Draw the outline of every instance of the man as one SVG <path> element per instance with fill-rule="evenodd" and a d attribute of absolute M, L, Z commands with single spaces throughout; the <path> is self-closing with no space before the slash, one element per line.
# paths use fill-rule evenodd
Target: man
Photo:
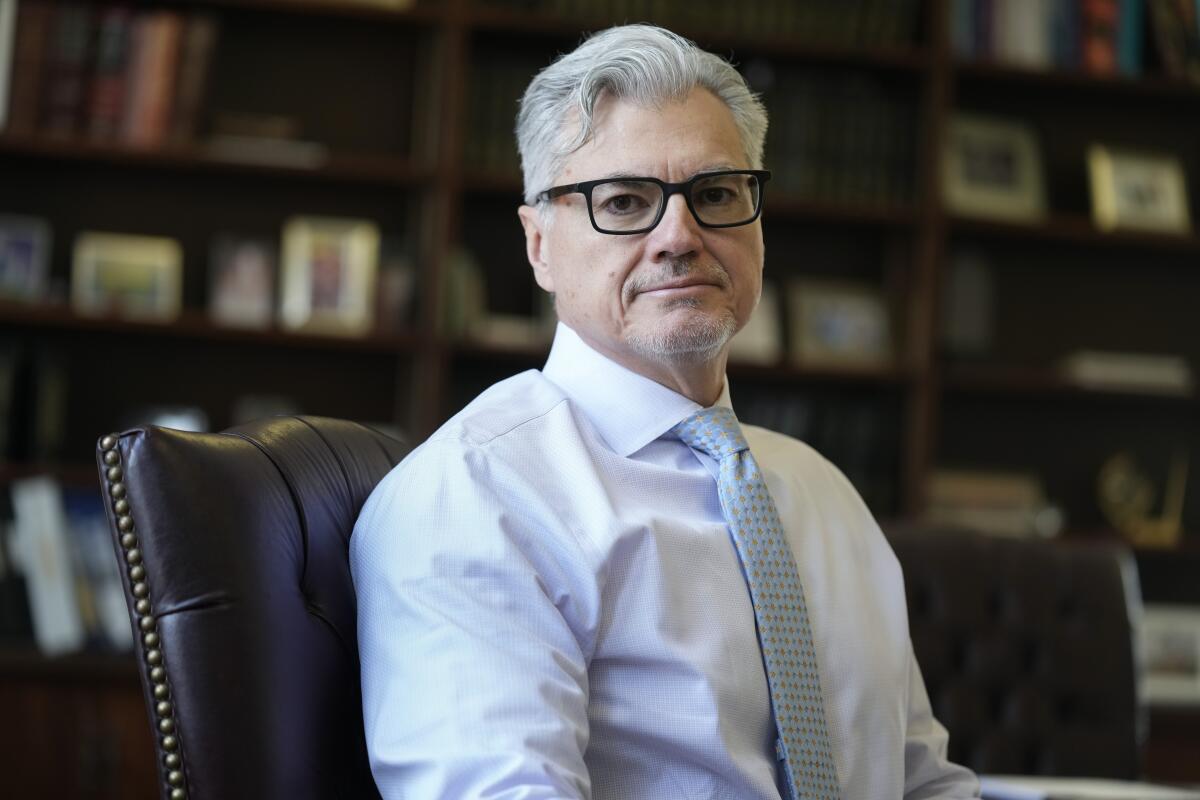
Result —
<path fill-rule="evenodd" d="M 490 387 L 396 468 L 369 498 L 352 539 L 352 567 L 358 594 L 365 724 L 374 775 L 385 798 L 715 798 L 743 800 L 977 797 L 975 776 L 945 761 L 946 732 L 934 719 L 909 643 L 901 570 L 860 498 L 837 470 L 801 442 L 735 421 L 725 376 L 729 339 L 746 323 L 759 297 L 764 259 L 760 214 L 767 173 L 761 171 L 766 112 L 731 65 L 660 28 L 627 25 L 598 34 L 539 74 L 524 95 L 518 125 L 527 203 L 518 210 L 535 279 L 554 299 L 560 323 L 547 365 Z"/>

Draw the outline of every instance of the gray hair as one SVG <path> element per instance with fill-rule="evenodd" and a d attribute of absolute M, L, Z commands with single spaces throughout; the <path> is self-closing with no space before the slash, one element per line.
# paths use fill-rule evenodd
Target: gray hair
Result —
<path fill-rule="evenodd" d="M 549 187 L 567 157 L 587 142 L 592 134 L 594 110 L 599 99 L 607 93 L 644 107 L 659 107 L 667 101 L 684 99 L 696 87 L 708 89 L 730 108 L 750 167 L 761 169 L 768 120 L 765 107 L 737 70 L 727 60 L 698 48 L 694 42 L 662 28 L 643 24 L 612 27 L 590 37 L 572 52 L 563 55 L 533 78 L 520 103 L 516 130 L 523 171 L 525 203 L 533 206 L 536 195 Z M 573 138 L 567 138 L 564 127 L 574 111 L 580 127 Z"/>

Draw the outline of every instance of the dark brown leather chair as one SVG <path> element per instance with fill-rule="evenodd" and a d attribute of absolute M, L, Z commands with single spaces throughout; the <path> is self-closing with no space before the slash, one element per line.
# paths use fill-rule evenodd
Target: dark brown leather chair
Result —
<path fill-rule="evenodd" d="M 1139 776 L 1143 716 L 1137 699 L 1132 619 L 1139 603 L 1135 566 L 1130 553 L 1120 546 L 1000 539 L 962 531 L 909 530 L 888 532 L 905 574 L 912 639 L 937 718 L 950 730 L 950 757 L 982 773 L 1073 775 L 1133 779 Z"/>
<path fill-rule="evenodd" d="M 313 417 L 281 417 L 247 425 L 218 434 L 193 434 L 149 426 L 100 439 L 97 455 L 135 632 L 142 685 L 156 737 L 163 797 L 192 800 L 379 798 L 369 771 L 363 731 L 357 647 L 355 597 L 348 564 L 348 547 L 355 519 L 371 490 L 407 451 L 403 444 L 356 423 Z"/>

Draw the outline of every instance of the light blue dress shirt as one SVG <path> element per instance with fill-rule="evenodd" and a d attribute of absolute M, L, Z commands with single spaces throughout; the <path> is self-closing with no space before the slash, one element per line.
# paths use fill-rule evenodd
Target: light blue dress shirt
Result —
<path fill-rule="evenodd" d="M 373 772 L 383 798 L 531 800 L 584 797 L 596 800 L 779 800 L 770 700 L 747 588 L 719 505 L 714 461 L 663 434 L 700 407 L 693 401 L 605 359 L 562 324 L 544 370 L 526 372 L 490 387 L 393 470 L 368 499 L 351 540 L 351 566 L 357 592 L 365 727 Z M 901 569 L 875 522 L 843 474 L 803 443 L 747 424 L 743 430 L 775 500 L 804 585 L 839 778 L 845 800 L 978 797 L 974 775 L 945 761 L 946 733 L 933 717 L 909 641 Z"/>

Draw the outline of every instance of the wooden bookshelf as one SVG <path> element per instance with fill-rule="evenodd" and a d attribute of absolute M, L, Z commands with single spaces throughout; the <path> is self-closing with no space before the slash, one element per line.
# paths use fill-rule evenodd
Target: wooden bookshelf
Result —
<path fill-rule="evenodd" d="M 412 335 L 371 334 L 364 336 L 342 336 L 281 330 L 277 328 L 261 329 L 227 327 L 216 323 L 200 310 L 186 310 L 177 319 L 162 322 L 128 319 L 115 316 L 84 316 L 65 306 L 36 305 L 32 306 L 0 301 L 0 327 L 53 330 L 103 335 L 110 334 L 143 335 L 188 340 L 222 342 L 266 348 L 285 348 L 391 354 L 410 354 L 421 346 L 419 337 Z"/>
<path fill-rule="evenodd" d="M 1079 216 L 1055 215 L 1043 221 L 1033 222 L 1013 222 L 962 216 L 951 217 L 949 224 L 951 234 L 1001 240 L 1017 244 L 1036 242 L 1079 248 L 1132 251 L 1184 255 L 1200 255 L 1200 237 L 1188 234 L 1171 234 L 1131 231 L 1103 231 L 1098 229 L 1089 218 Z"/>
<path fill-rule="evenodd" d="M 0 304 L 0 346 L 58 349 L 70 358 L 66 428 L 73 450 L 36 460 L 0 457 L 0 482 L 45 472 L 85 483 L 91 444 L 131 407 L 195 397 L 217 424 L 242 392 L 289 394 L 308 413 L 391 422 L 419 441 L 492 381 L 541 364 L 548 348 L 453 341 L 441 321 L 445 279 L 455 249 L 465 244 L 481 263 L 492 311 L 528 314 L 534 289 L 515 212 L 523 188 L 511 150 L 513 94 L 541 66 L 589 31 L 627 20 L 673 23 L 646 11 L 671 5 L 625 3 L 615 17 L 595 3 L 585 18 L 565 18 L 537 0 L 418 0 L 409 8 L 364 0 L 180 0 L 167 8 L 214 14 L 223 25 L 194 138 L 145 149 L 78 136 L 0 133 L 0 171 L 5 184 L 0 213 L 48 218 L 55 229 L 50 271 L 56 297 L 66 297 L 73 237 L 84 229 L 173 236 L 185 249 L 184 314 L 169 324 L 80 316 L 65 305 Z M 1129 438 L 1155 446 L 1170 439 L 1200 450 L 1198 399 L 1078 389 L 1046 367 L 1082 346 L 1129 352 L 1176 350 L 1200 368 L 1200 344 L 1193 321 L 1200 294 L 1200 236 L 1101 231 L 1091 222 L 1084 152 L 1098 134 L 1121 145 L 1178 151 L 1187 172 L 1195 231 L 1200 179 L 1200 87 L 1163 76 L 1149 53 L 1142 77 L 1116 78 L 964 60 L 951 51 L 951 0 L 921 0 L 918 19 L 902 42 L 868 44 L 779 34 L 769 26 L 725 25 L 693 15 L 677 30 L 744 66 L 768 100 L 774 132 L 805 123 L 790 88 L 800 79 L 836 89 L 832 107 L 854 123 L 854 102 L 835 95 L 862 83 L 900 110 L 889 131 L 911 137 L 899 190 L 799 191 L 794 161 L 768 149 L 766 166 L 777 174 L 765 193 L 767 267 L 771 280 L 816 277 L 878 286 L 891 311 L 896 365 L 864 370 L 731 363 L 728 373 L 740 408 L 807 402 L 860 408 L 885 432 L 872 447 L 891 486 L 879 517 L 910 520 L 920 515 L 928 473 L 947 460 L 986 468 L 993 453 L 1048 475 L 1089 527 L 1093 462 Z M 416 301 L 403 332 L 350 338 L 218 327 L 206 316 L 208 249 L 213 236 L 230 230 L 277 236 L 282 220 L 300 214 L 367 218 L 410 246 L 419 275 Z M 956 215 L 940 198 L 942 149 L 950 116 L 959 110 L 1018 119 L 1030 123 L 1042 138 L 1048 211 L 1041 222 L 1013 222 Z M 957 252 L 973 248 L 995 261 L 994 351 L 971 361 L 947 353 L 941 337 L 944 283 Z M 210 146 L 219 113 L 233 111 L 294 118 L 298 141 L 322 145 L 305 159 L 221 157 Z M 861 154 L 889 164 L 879 151 L 897 143 L 871 139 L 860 129 L 825 131 L 816 151 L 849 142 L 837 155 L 848 164 Z M 1200 479 L 1189 484 L 1187 553 L 1200 542 Z M 478 107 L 480 86 L 498 87 L 489 116 Z M 833 463 L 859 460 L 827 451 Z"/>

